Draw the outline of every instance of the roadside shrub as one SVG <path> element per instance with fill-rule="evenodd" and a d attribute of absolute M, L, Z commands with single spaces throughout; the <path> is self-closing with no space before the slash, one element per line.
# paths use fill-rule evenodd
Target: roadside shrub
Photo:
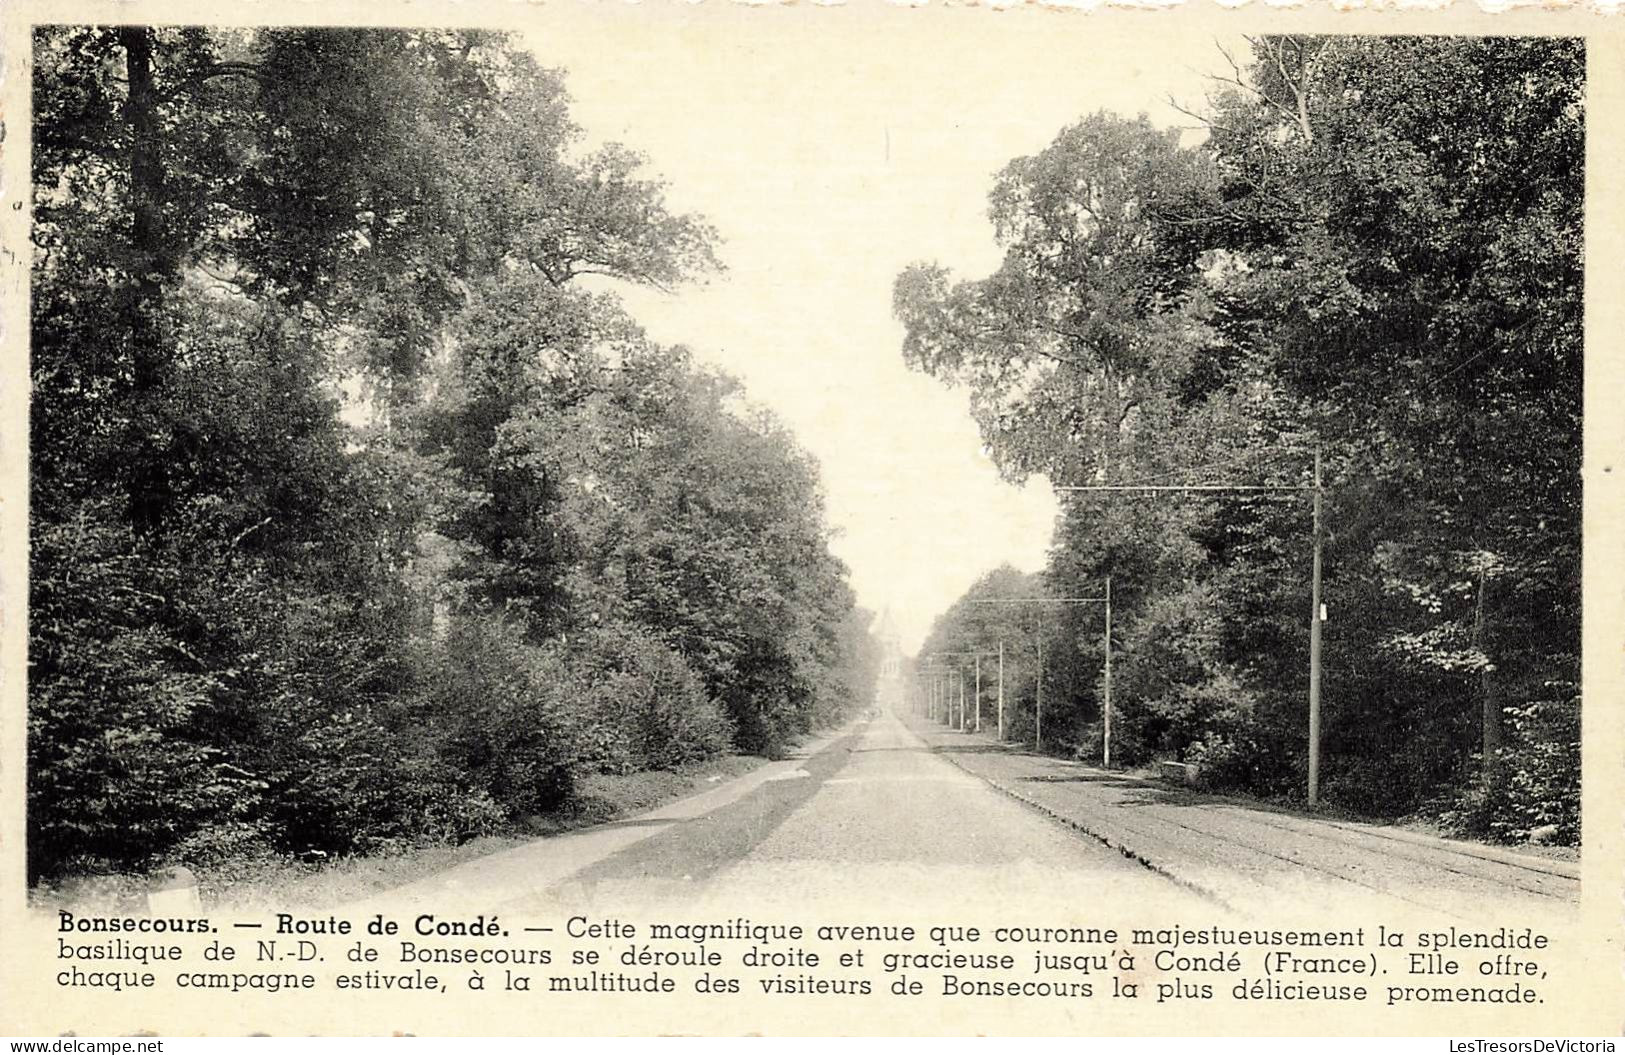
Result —
<path fill-rule="evenodd" d="M 1167 756 L 1194 762 L 1193 754 L 1213 752 L 1218 745 L 1248 740 L 1251 731 L 1254 702 L 1251 692 L 1237 679 L 1225 671 L 1207 677 L 1197 683 L 1172 685 L 1161 697 L 1145 702 L 1145 709 L 1159 720 L 1163 732 L 1156 747 Z"/>
<path fill-rule="evenodd" d="M 193 660 L 189 649 L 159 622 L 178 574 L 174 568 L 145 548 L 105 504 L 88 504 L 63 523 L 33 525 L 28 762 L 30 875 L 143 867 L 207 827 L 249 813 L 259 801 L 264 785 L 200 735 L 195 722 L 219 683 Z"/>
<path fill-rule="evenodd" d="M 201 829 L 179 842 L 161 859 L 165 862 L 180 864 L 226 879 L 248 875 L 263 862 L 275 859 L 278 853 L 266 837 L 262 824 L 244 821 L 231 821 Z"/>
<path fill-rule="evenodd" d="M 774 759 L 785 757 L 796 733 L 806 730 L 805 716 L 799 712 L 782 687 L 766 683 L 759 684 L 730 693 L 728 713 L 736 728 L 735 741 L 741 752 Z"/>
<path fill-rule="evenodd" d="M 421 804 L 410 814 L 418 820 L 417 829 L 422 841 L 458 844 L 483 836 L 499 834 L 504 830 L 506 819 L 502 807 L 483 790 L 468 790 L 444 784 L 438 787 L 431 785 L 433 793 L 420 796 Z"/>
<path fill-rule="evenodd" d="M 1211 589 L 1193 583 L 1179 593 L 1151 600 L 1142 618 L 1126 628 L 1117 660 L 1117 720 L 1114 724 L 1114 754 L 1126 762 L 1145 762 L 1157 757 L 1179 757 L 1211 727 L 1214 708 L 1224 705 L 1222 688 L 1211 685 L 1222 667 L 1217 650 L 1222 627 Z"/>
<path fill-rule="evenodd" d="M 1507 742 L 1499 749 L 1497 779 L 1489 783 L 1479 780 L 1457 796 L 1439 813 L 1440 822 L 1461 834 L 1485 836 L 1504 843 L 1526 842 L 1536 830 L 1545 829 L 1550 842 L 1576 846 L 1580 838 L 1580 698 L 1572 685 L 1555 683 L 1547 687 L 1565 694 L 1503 710 L 1509 727 Z M 1475 755 L 1472 761 L 1476 769 L 1481 756 Z"/>
<path fill-rule="evenodd" d="M 734 727 L 719 705 L 706 695 L 699 678 L 679 654 L 633 628 L 615 627 L 592 632 L 587 638 L 574 676 L 586 696 L 592 728 L 587 735 L 597 767 L 603 772 L 629 772 L 645 769 L 669 769 L 726 752 L 732 740 Z"/>
<path fill-rule="evenodd" d="M 184 613 L 187 641 L 199 660 L 220 673 L 208 704 L 198 711 L 195 725 L 265 788 L 259 806 L 249 815 L 275 848 L 289 852 L 355 853 L 414 835 L 415 820 L 404 813 L 407 758 L 433 748 L 420 729 L 400 720 L 397 698 L 412 682 L 400 658 L 400 626 L 373 613 L 378 608 L 283 577 L 262 560 L 221 557 L 197 562 L 208 574 L 205 587 L 192 587 L 176 598 L 175 608 Z M 199 539 L 192 551 L 203 554 L 207 542 Z"/>
<path fill-rule="evenodd" d="M 453 771 L 463 773 L 472 791 L 487 796 L 510 820 L 556 808 L 571 799 L 576 769 L 582 757 L 582 719 L 572 701 L 573 682 L 559 648 L 528 643 L 521 631 L 497 614 L 475 610 L 456 619 L 439 653 L 428 691 L 427 708 L 442 728 L 441 749 L 444 760 Z"/>
<path fill-rule="evenodd" d="M 1577 693 L 1568 698 L 1539 701 L 1504 712 L 1511 723 L 1513 744 L 1500 750 L 1506 790 L 1506 802 L 1491 823 L 1491 834 L 1506 841 L 1522 841 L 1536 828 L 1555 827 L 1553 841 L 1577 845 L 1580 835 L 1581 758 L 1580 753 L 1580 701 Z"/>
<path fill-rule="evenodd" d="M 402 754 L 407 745 L 372 715 L 364 702 L 336 714 L 310 701 L 290 701 L 289 710 L 316 719 L 304 727 L 279 729 L 285 763 L 278 767 L 272 786 L 275 796 L 271 816 L 275 819 L 284 848 L 292 851 L 319 850 L 329 853 L 365 852 L 414 833 L 415 819 L 403 810 L 406 776 Z"/>

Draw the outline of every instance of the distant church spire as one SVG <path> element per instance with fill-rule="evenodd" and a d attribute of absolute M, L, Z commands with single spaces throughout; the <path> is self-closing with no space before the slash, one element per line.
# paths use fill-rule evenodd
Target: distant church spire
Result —
<path fill-rule="evenodd" d="M 901 672 L 902 653 L 900 637 L 888 605 L 883 608 L 875 625 L 874 636 L 880 647 L 882 656 L 881 678 L 897 678 Z"/>

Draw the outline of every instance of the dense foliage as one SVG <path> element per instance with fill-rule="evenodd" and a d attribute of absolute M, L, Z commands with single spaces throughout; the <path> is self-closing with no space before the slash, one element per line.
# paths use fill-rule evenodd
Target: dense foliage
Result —
<path fill-rule="evenodd" d="M 569 805 L 580 774 L 677 766 L 735 748 L 765 753 L 871 695 L 876 655 L 840 564 L 830 555 L 816 468 L 783 429 L 682 349 L 657 346 L 620 309 L 605 280 L 669 287 L 715 270 L 714 235 L 702 221 L 670 212 L 636 154 L 620 146 L 580 151 L 561 80 L 498 35 L 476 32 L 124 27 L 42 27 L 35 36 L 29 812 L 30 868 L 36 876 L 265 852 L 354 852 L 422 838 L 461 839 Z"/>
<path fill-rule="evenodd" d="M 1324 793 L 1331 802 L 1377 814 L 1429 813 L 1495 839 L 1578 838 L 1584 45 L 1564 39 L 1259 38 L 1202 112 L 1208 134 L 1198 146 L 1139 121 L 1099 112 L 1064 130 L 1043 153 L 1011 162 L 994 184 L 990 212 L 1005 261 L 990 278 L 957 282 L 940 267 L 919 264 L 898 278 L 895 300 L 910 365 L 968 389 L 987 445 L 1009 477 L 1045 473 L 1056 485 L 1308 484 L 1315 447 L 1325 463 Z M 1272 795 L 1301 795 L 1305 780 L 1311 515 L 1304 492 L 1068 492 L 1044 584 L 1053 593 L 1087 593 L 1110 576 L 1114 587 L 1114 758 L 1196 760 L 1212 783 Z M 1103 646 L 1098 609 L 1056 609 L 1045 632 L 1057 664 L 1046 673 L 1045 739 L 1099 757 Z M 943 617 L 926 651 L 988 640 L 961 607 Z"/>

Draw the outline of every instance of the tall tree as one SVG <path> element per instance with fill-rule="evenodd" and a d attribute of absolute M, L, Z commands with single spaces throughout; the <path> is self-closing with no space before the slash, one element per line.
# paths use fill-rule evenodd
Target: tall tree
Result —
<path fill-rule="evenodd" d="M 654 346 L 611 297 L 581 289 L 584 274 L 668 287 L 715 269 L 714 234 L 701 219 L 672 212 L 637 154 L 617 145 L 584 152 L 558 77 L 497 33 L 440 31 L 61 27 L 36 31 L 30 712 L 30 838 L 36 874 L 276 851 L 354 852 L 406 838 L 460 838 L 567 804 L 580 771 L 679 764 L 724 749 L 736 731 L 723 706 L 773 712 L 740 740 L 757 748 L 842 711 L 842 676 L 862 670 L 845 572 L 829 554 L 813 465 L 777 427 L 739 408 L 732 382 L 694 368 L 684 353 Z M 665 604 L 685 588 L 718 600 L 714 610 Z"/>
<path fill-rule="evenodd" d="M 1006 255 L 998 271 L 984 280 L 954 283 L 941 267 L 917 264 L 898 277 L 894 307 L 907 329 L 903 356 L 913 367 L 970 388 L 972 408 L 996 463 L 1014 479 L 1039 471 L 1059 480 L 1119 479 L 1133 471 L 1146 443 L 1170 424 L 1170 399 L 1206 337 L 1188 246 L 1166 235 L 1172 220 L 1194 209 L 1211 193 L 1211 167 L 1202 153 L 1179 146 L 1177 133 L 1157 130 L 1143 117 L 1132 122 L 1099 112 L 1066 129 L 1041 154 L 1013 161 L 997 176 L 989 201 L 995 237 Z"/>
<path fill-rule="evenodd" d="M 1578 696 L 1583 48 L 1577 40 L 1511 38 L 1260 37 L 1202 112 L 1210 136 L 1198 149 L 1144 148 L 1117 162 L 1101 115 L 1064 131 L 1038 159 L 1019 159 L 1000 178 L 992 195 L 996 229 L 1007 254 L 999 272 L 978 283 L 953 284 L 933 268 L 912 268 L 898 280 L 906 360 L 944 379 L 969 384 L 985 440 L 1011 475 L 1045 472 L 1060 483 L 1306 483 L 1306 448 L 1325 451 L 1327 797 L 1376 813 L 1432 808 L 1462 826 L 1508 838 L 1550 824 L 1573 835 L 1578 792 L 1556 759 L 1573 758 Z M 1079 586 L 1110 573 L 1122 621 L 1122 697 L 1129 758 L 1164 752 L 1199 759 L 1217 781 L 1280 794 L 1302 787 L 1307 512 L 1295 498 L 1255 494 L 1069 496 L 1058 524 L 1050 580 Z M 1101 209 L 1114 163 L 1146 210 Z M 1089 714 L 1087 684 L 1062 689 Z"/>

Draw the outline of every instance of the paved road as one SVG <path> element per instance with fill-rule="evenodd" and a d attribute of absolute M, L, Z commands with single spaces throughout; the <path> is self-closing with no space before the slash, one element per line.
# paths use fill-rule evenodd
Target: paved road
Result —
<path fill-rule="evenodd" d="M 1572 866 L 1479 856 L 1475 848 L 1411 839 L 1387 829 L 1340 825 L 1199 796 L 1029 753 L 913 718 L 886 715 L 807 745 L 800 755 L 651 813 L 483 858 L 374 900 L 414 901 L 443 910 L 454 900 L 518 919 L 669 904 L 687 909 L 743 907 L 756 914 L 858 904 L 877 917 L 911 911 L 985 919 L 990 912 L 1098 917 L 1110 920 L 1279 916 L 1285 909 L 1321 910 L 1327 905 L 1469 919 L 1498 902 L 1526 918 L 1531 911 L 1570 912 L 1579 890 Z"/>
<path fill-rule="evenodd" d="M 1153 867 L 1251 916 L 1285 901 L 1335 903 L 1356 899 L 1392 911 L 1416 911 L 1463 920 L 1483 919 L 1487 907 L 1502 907 L 1524 916 L 1566 917 L 1579 897 L 1578 864 L 1464 842 L 1433 838 L 1383 825 L 1333 821 L 1178 788 L 998 744 L 989 736 L 959 732 L 913 717 L 909 723 L 943 759 L 1104 844 L 1121 848 Z"/>
<path fill-rule="evenodd" d="M 670 902 L 683 905 L 749 903 L 754 912 L 860 899 L 877 912 L 1000 898 L 1035 904 L 1047 899 L 1097 905 L 1169 901 L 1211 913 L 1211 905 L 1135 861 L 1019 803 L 941 757 L 895 716 L 885 715 L 803 752 L 803 757 L 763 767 L 738 787 L 717 789 L 714 802 L 689 800 L 654 813 L 494 855 L 389 895 L 443 907 L 448 896 L 457 894 L 515 916 Z"/>
<path fill-rule="evenodd" d="M 841 899 L 860 892 L 866 907 L 906 908 L 929 902 L 940 905 L 1029 891 L 1071 894 L 1094 901 L 1188 897 L 1178 886 L 1127 857 L 1024 806 L 943 759 L 898 719 L 888 714 L 800 767 L 800 774 L 678 831 L 666 832 L 603 861 L 576 877 L 577 891 L 614 901 L 630 895 L 683 897 L 697 892 L 719 903 L 776 895 L 789 907 L 808 899 Z"/>

